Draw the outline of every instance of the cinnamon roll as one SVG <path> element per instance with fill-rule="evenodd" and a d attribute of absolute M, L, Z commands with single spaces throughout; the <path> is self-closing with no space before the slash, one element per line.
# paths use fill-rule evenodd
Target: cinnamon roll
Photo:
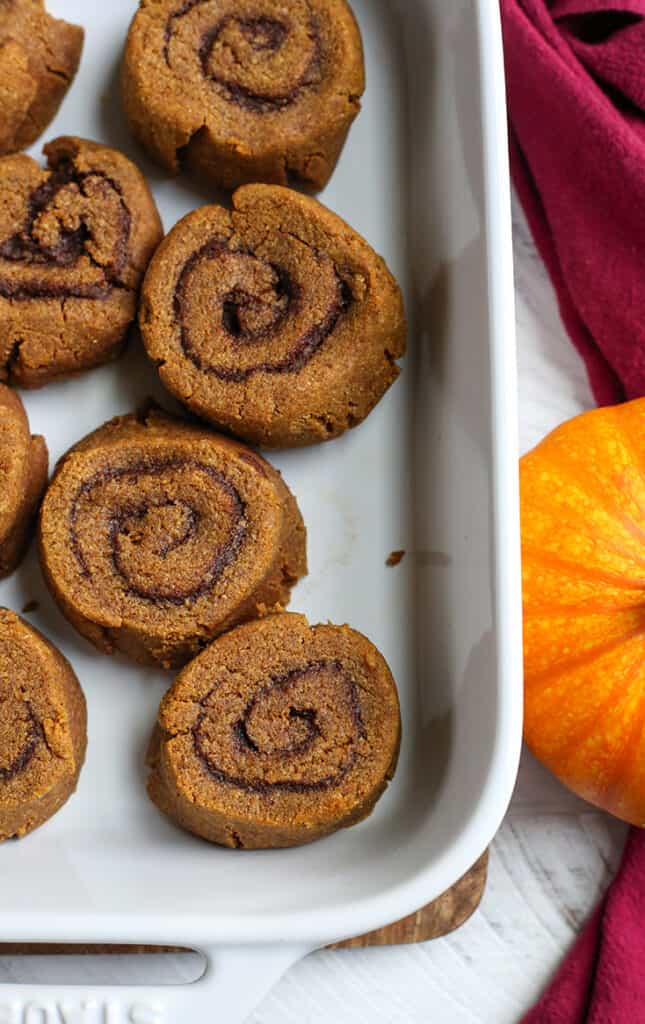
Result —
<path fill-rule="evenodd" d="M 18 395 L 0 383 L 0 477 L 2 484 L 0 491 L 0 577 L 10 574 L 20 562 L 31 537 L 38 505 L 47 482 L 48 466 L 48 452 L 44 437 L 30 435 L 28 419 L 21 401 Z"/>
<path fill-rule="evenodd" d="M 37 387 L 56 377 L 103 363 L 117 354 L 136 315 L 139 285 L 148 262 L 163 233 L 153 198 L 139 170 L 122 154 L 99 144 L 64 136 L 45 146 L 48 168 L 44 170 L 31 158 L 23 154 L 0 158 L 0 378 L 25 387 Z"/>
<path fill-rule="evenodd" d="M 47 13 L 43 0 L 0 0 L 0 155 L 17 152 L 31 145 L 53 119 L 76 74 L 83 45 L 84 33 L 81 27 L 55 18 Z"/>
<path fill-rule="evenodd" d="M 248 185 L 234 192 L 232 212 L 215 205 L 192 211 L 173 228 L 152 259 L 143 284 L 139 321 L 144 344 L 165 386 L 193 412 L 245 440 L 268 446 L 296 446 L 330 440 L 364 419 L 400 373 L 396 361 L 404 353 L 406 326 L 400 289 L 381 258 L 346 223 L 315 200 L 278 186 Z"/>
<path fill-rule="evenodd" d="M 107 654 L 118 650 L 139 661 L 170 666 L 183 664 L 219 633 L 237 623 L 287 603 L 292 585 L 306 572 L 305 531 L 295 499 L 277 471 L 255 453 L 230 440 L 152 409 L 133 415 L 115 418 L 77 444 L 60 462 L 43 502 L 39 530 L 39 549 L 44 576 L 63 613 L 81 633 Z"/>
<path fill-rule="evenodd" d="M 182 162 L 221 187 L 231 188 L 254 180 L 286 185 L 290 174 L 321 189 L 333 171 L 350 126 L 358 112 L 365 82 L 361 36 L 351 8 L 342 0 L 142 0 L 129 30 L 122 71 L 122 91 L 125 113 L 134 134 L 161 165 L 174 172 Z"/>
<path fill-rule="evenodd" d="M 70 665 L 59 651 L 40 633 L 11 611 L 0 607 L 0 841 L 15 836 L 22 836 L 40 825 L 60 809 L 76 788 L 86 749 L 86 704 L 80 685 Z"/>
<path fill-rule="evenodd" d="M 310 627 L 303 615 L 281 614 L 243 625 L 219 638 L 181 672 L 162 701 L 149 752 L 149 795 L 155 804 L 182 827 L 214 843 L 237 848 L 289 847 L 306 843 L 353 824 L 369 815 L 395 772 L 400 740 L 400 710 L 395 683 L 382 655 L 365 637 L 345 626 L 322 625 Z"/>

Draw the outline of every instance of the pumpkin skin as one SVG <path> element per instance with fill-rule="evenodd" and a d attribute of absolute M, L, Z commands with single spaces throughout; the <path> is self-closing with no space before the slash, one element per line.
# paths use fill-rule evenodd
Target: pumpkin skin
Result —
<path fill-rule="evenodd" d="M 622 405 L 590 411 L 560 426 L 520 461 L 523 579 L 525 699 L 525 738 L 532 752 L 572 790 L 590 802 L 633 824 L 645 827 L 645 398 Z"/>

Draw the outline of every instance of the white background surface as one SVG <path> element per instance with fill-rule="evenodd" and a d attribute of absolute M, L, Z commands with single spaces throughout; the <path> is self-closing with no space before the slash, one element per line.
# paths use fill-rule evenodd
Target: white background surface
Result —
<path fill-rule="evenodd" d="M 481 908 L 467 924 L 451 936 L 425 944 L 397 948 L 314 953 L 290 970 L 251 1016 L 249 1024 L 473 1024 L 516 1024 L 533 1002 L 613 874 L 622 848 L 626 829 L 569 794 L 525 752 L 510 812 L 492 847 L 488 882 Z M 593 404 L 584 371 L 563 330 L 551 288 L 533 245 L 517 202 L 514 210 L 521 445 L 525 451 L 558 423 Z M 15 962 L 0 961 L 0 980 L 13 980 L 20 975 Z M 137 983 L 136 958 L 129 958 L 127 979 Z M 121 963 L 113 980 L 125 980 Z M 49 980 L 51 973 L 44 964 L 42 981 Z M 39 974 L 32 968 L 29 976 L 35 981 Z"/>

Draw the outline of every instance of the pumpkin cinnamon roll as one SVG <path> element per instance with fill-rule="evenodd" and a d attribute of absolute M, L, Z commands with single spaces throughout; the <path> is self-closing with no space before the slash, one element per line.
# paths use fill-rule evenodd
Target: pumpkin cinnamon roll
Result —
<path fill-rule="evenodd" d="M 0 378 L 25 387 L 38 387 L 56 377 L 103 363 L 118 353 L 136 313 L 139 285 L 148 262 L 163 233 L 153 199 L 139 170 L 123 154 L 98 144 L 71 137 L 61 137 L 44 147 L 49 167 L 44 171 L 33 159 L 23 154 L 0 158 Z"/>
<path fill-rule="evenodd" d="M 363 636 L 345 626 L 309 625 L 303 615 L 281 614 L 241 626 L 217 640 L 181 672 L 162 701 L 149 752 L 149 795 L 155 804 L 182 827 L 214 843 L 237 848 L 289 847 L 306 843 L 353 824 L 369 815 L 395 772 L 400 742 L 400 710 L 395 683 L 381 653 Z"/>
<path fill-rule="evenodd" d="M 248 185 L 234 192 L 232 212 L 215 205 L 192 211 L 172 229 L 152 259 L 143 284 L 139 320 L 143 340 L 165 386 L 196 414 L 248 441 L 269 446 L 295 446 L 330 440 L 364 419 L 400 373 L 396 361 L 404 352 L 406 326 L 400 289 L 381 258 L 347 224 L 315 200 L 278 186 Z"/>
<path fill-rule="evenodd" d="M 83 439 L 60 461 L 43 503 L 39 531 L 40 558 L 45 578 L 63 613 L 80 632 L 105 653 L 120 651 L 143 663 L 179 665 L 195 655 L 214 636 L 235 624 L 287 603 L 292 585 L 306 572 L 305 531 L 296 502 L 278 472 L 259 456 L 235 442 L 152 409 L 114 419 Z"/>
<path fill-rule="evenodd" d="M 0 577 L 8 575 L 16 568 L 23 556 L 32 533 L 38 504 L 47 483 L 48 465 L 48 450 L 43 436 L 31 436 L 28 421 L 21 399 L 6 386 L 0 384 L 0 477 L 2 484 L 0 491 Z"/>
<path fill-rule="evenodd" d="M 60 652 L 41 634 L 11 611 L 0 607 L 0 840 L 23 835 L 35 829 L 59 810 L 76 788 L 86 749 L 86 707 L 84 695 L 72 668 Z"/>
<path fill-rule="evenodd" d="M 174 172 L 182 162 L 225 189 L 256 180 L 286 185 L 290 174 L 321 189 L 333 171 L 350 126 L 358 112 L 365 82 L 361 37 L 354 16 L 344 0 L 142 0 L 129 30 L 122 71 L 122 91 L 125 113 L 134 134 L 161 165 Z"/>
<path fill-rule="evenodd" d="M 28 147 L 34 142 L 54 117 L 77 71 L 83 45 L 84 33 L 82 28 L 51 16 L 46 10 L 43 0 L 0 0 L 0 155 L 16 152 Z"/>

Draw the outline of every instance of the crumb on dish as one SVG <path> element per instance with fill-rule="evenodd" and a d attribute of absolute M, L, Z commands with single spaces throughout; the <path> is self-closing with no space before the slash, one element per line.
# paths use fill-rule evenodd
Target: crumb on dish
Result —
<path fill-rule="evenodd" d="M 389 567 L 393 567 L 398 565 L 402 561 L 405 556 L 406 552 L 403 550 L 396 550 L 391 552 L 387 559 L 385 564 Z"/>

